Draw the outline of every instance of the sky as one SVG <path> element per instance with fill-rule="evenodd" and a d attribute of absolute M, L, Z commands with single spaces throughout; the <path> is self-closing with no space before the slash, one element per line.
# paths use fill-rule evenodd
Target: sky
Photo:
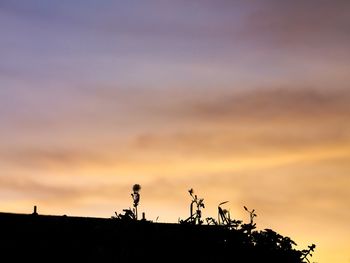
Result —
<path fill-rule="evenodd" d="M 350 73 L 350 2 L 339 0 L 282 1 L 276 0 L 251 1 L 237 0 L 165 0 L 161 1 L 63 0 L 0 0 L 0 212 L 32 213 L 33 205 L 38 205 L 38 213 L 45 214 L 109 217 L 132 205 L 131 190 L 133 184 L 138 183 L 142 186 L 139 211 L 145 212 L 147 219 L 162 222 L 176 222 L 189 216 L 190 187 L 205 201 L 204 217 L 215 217 L 219 202 L 230 200 L 226 207 L 234 218 L 249 221 L 249 217 L 242 206 L 257 210 L 256 222 L 259 229 L 269 228 L 292 238 L 302 250 L 312 243 L 318 245 L 312 262 L 350 263 Z"/>

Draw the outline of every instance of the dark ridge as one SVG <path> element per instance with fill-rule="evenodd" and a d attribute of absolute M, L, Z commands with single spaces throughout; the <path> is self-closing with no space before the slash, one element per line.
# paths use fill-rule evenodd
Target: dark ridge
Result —
<path fill-rule="evenodd" d="M 284 238 L 271 230 L 248 232 L 242 229 L 235 229 L 220 225 L 173 224 L 165 223 L 155 223 L 145 220 L 129 220 L 117 218 L 96 218 L 61 216 L 39 215 L 37 213 L 25 214 L 0 213 L 0 240 L 1 262 L 224 262 L 248 262 L 293 263 L 308 262 L 306 256 L 307 250 L 300 251 L 292 248 L 294 242 L 288 238 Z"/>

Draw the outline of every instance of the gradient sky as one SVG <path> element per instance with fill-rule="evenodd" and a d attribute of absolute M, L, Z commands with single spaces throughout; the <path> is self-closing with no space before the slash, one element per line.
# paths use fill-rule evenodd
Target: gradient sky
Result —
<path fill-rule="evenodd" d="M 38 206 L 39 213 L 107 217 L 131 205 L 130 188 L 135 182 L 142 185 L 140 209 L 151 220 L 174 222 L 188 217 L 189 196 L 187 190 L 192 187 L 206 202 L 205 216 L 215 216 L 217 204 L 227 200 L 232 217 L 249 221 L 242 205 L 258 210 L 257 224 L 260 229 L 270 228 L 295 240 L 301 249 L 312 243 L 318 244 L 314 261 L 321 263 L 350 263 L 350 257 L 350 29 L 350 0 L 315 1 L 175 0 L 154 1 L 70 0 L 0 0 L 0 211 L 30 213 L 34 204 Z"/>

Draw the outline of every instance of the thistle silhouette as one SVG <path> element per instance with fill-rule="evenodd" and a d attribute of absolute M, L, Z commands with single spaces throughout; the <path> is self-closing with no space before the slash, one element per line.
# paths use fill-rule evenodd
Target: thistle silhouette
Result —
<path fill-rule="evenodd" d="M 133 199 L 133 202 L 134 212 L 136 220 L 138 219 L 138 212 L 137 208 L 140 200 L 140 196 L 139 191 L 141 190 L 141 186 L 138 184 L 133 185 L 133 189 L 132 187 L 133 193 L 131 195 Z"/>
<path fill-rule="evenodd" d="M 132 192 L 131 194 L 133 201 L 133 209 L 129 208 L 127 209 L 123 209 L 124 213 L 125 214 L 119 214 L 116 212 L 115 211 L 115 216 L 112 216 L 113 219 L 132 220 L 137 220 L 138 218 L 138 212 L 137 208 L 139 204 L 140 200 L 140 196 L 139 191 L 141 190 L 141 186 L 139 184 L 135 184 L 132 188 Z"/>

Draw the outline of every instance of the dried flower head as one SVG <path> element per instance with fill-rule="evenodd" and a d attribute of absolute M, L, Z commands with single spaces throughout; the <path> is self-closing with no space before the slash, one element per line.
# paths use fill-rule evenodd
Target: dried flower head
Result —
<path fill-rule="evenodd" d="M 141 186 L 138 184 L 134 184 L 132 189 L 134 193 L 136 193 L 140 191 L 141 190 Z"/>

